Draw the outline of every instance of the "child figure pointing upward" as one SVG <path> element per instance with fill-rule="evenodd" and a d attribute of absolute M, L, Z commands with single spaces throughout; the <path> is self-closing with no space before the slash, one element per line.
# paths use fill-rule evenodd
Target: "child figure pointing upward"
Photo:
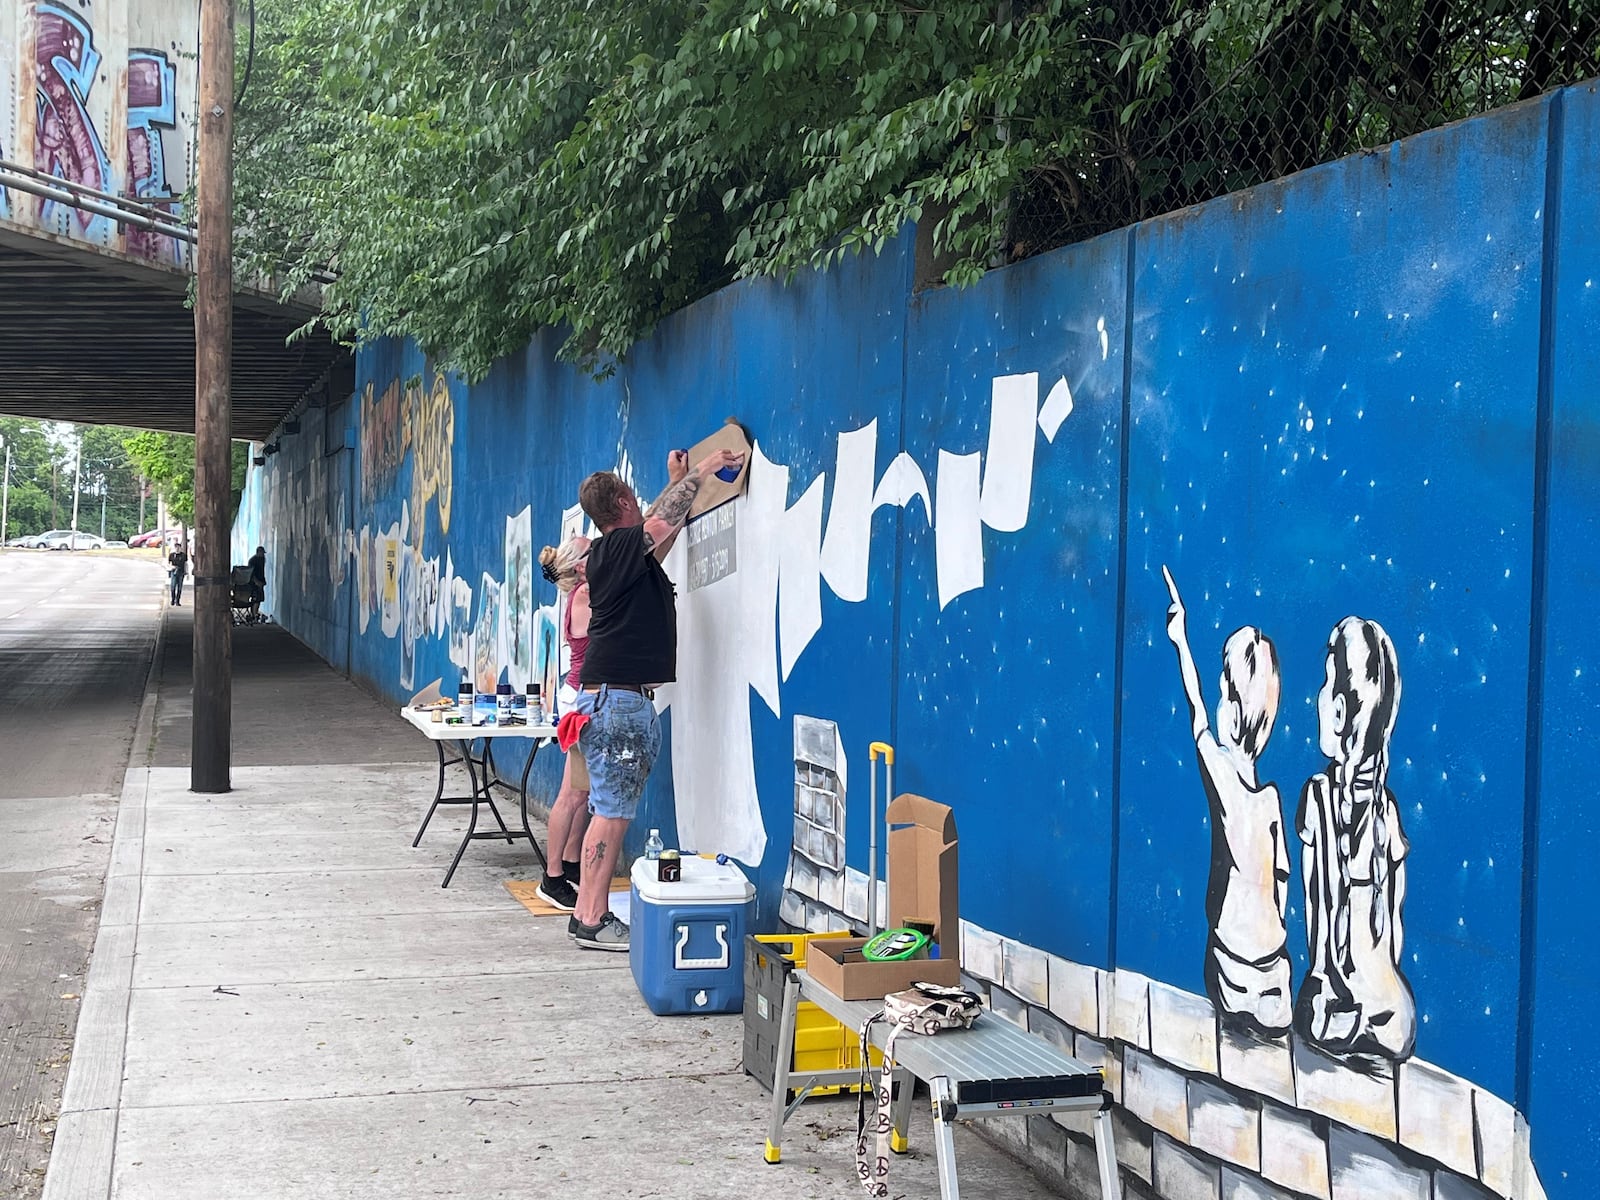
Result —
<path fill-rule="evenodd" d="M 1163 565 L 1163 575 L 1171 597 L 1166 628 L 1177 653 L 1203 783 L 1211 811 L 1212 859 L 1206 906 L 1210 924 L 1205 974 L 1207 989 L 1225 1023 L 1269 1035 L 1285 1033 L 1291 1022 L 1290 975 L 1285 918 L 1289 864 L 1279 793 L 1275 784 L 1258 782 L 1258 760 L 1271 734 L 1282 690 L 1274 644 L 1258 628 L 1246 626 L 1231 634 L 1224 645 L 1215 736 L 1209 726 L 1196 665 L 1188 641 L 1185 609 L 1171 573 Z"/>

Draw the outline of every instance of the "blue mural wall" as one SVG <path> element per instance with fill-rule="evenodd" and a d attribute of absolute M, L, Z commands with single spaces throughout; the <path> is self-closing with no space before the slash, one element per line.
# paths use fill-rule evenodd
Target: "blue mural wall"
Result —
<path fill-rule="evenodd" d="M 912 237 L 820 277 L 738 284 L 674 316 L 603 382 L 556 362 L 550 333 L 470 388 L 397 343 L 362 351 L 356 396 L 317 414 L 250 478 L 235 546 L 269 545 L 271 612 L 317 651 L 397 700 L 438 677 L 449 691 L 467 666 L 486 591 L 516 585 L 518 537 L 555 545 L 584 474 L 616 468 L 647 498 L 666 484 L 664 457 L 738 416 L 759 446 L 739 519 L 736 575 L 694 591 L 674 550 L 684 635 L 679 686 L 663 696 L 668 738 L 635 832 L 658 825 L 694 850 L 745 846 L 764 924 L 846 925 L 865 916 L 867 742 L 898 746 L 898 786 L 953 805 L 960 830 L 968 970 L 998 1008 L 1114 1062 L 1128 1170 L 1160 1195 L 1191 1167 L 1222 1185 L 1239 1173 L 1302 1196 L 1370 1196 L 1375 1162 L 1404 1196 L 1434 1177 L 1440 1195 L 1589 1197 L 1600 1190 L 1594 943 L 1584 883 L 1597 823 L 1588 772 L 1600 699 L 1592 618 L 1600 528 L 1600 239 L 1600 99 L 1591 85 L 1473 120 L 993 273 L 969 290 L 912 293 Z M 1251 970 L 1291 982 L 1242 1026 L 1214 973 L 1241 905 L 1277 931 L 1279 963 Z M 1170 623 L 1175 592 L 1183 609 L 1213 756 L 1199 747 Z M 1275 1165 L 1269 1122 L 1303 1121 L 1322 1165 Z M 1201 1018 L 1200 1054 L 1162 1048 L 1168 1002 Z M 1277 707 L 1245 762 L 1227 725 L 1267 695 Z M 1237 1075 L 1222 1044 L 1282 1058 L 1283 1086 Z M 1338 733 L 1353 704 L 1383 713 L 1358 752 Z M 532 636 L 553 621 L 554 591 L 531 571 Z M 1214 1094 L 1230 1096 L 1226 1139 L 1195 1116 Z M 1277 896 L 1220 890 L 1229 863 Z M 1332 868 L 1344 898 L 1320 902 L 1305 885 Z M 1222 655 L 1239 629 L 1260 631 L 1247 659 Z M 513 628 L 497 652 L 542 664 Z M 557 786 L 553 755 L 534 774 L 543 799 Z M 1092 979 L 1087 1014 L 1062 981 Z M 1150 1080 L 1170 1078 L 1174 1104 L 1151 1100 Z M 1373 987 L 1398 1000 L 1377 1020 Z M 844 826 L 819 814 L 836 797 Z"/>

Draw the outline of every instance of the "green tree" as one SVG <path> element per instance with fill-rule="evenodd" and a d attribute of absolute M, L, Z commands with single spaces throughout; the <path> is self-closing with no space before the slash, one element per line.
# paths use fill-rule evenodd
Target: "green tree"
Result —
<path fill-rule="evenodd" d="M 172 517 L 184 525 L 192 525 L 195 518 L 194 495 L 195 448 L 193 435 L 142 430 L 121 430 L 123 446 L 131 461 L 154 489 L 163 494 Z M 230 516 L 236 512 L 248 467 L 249 450 L 247 443 L 233 442 L 231 456 L 231 493 Z"/>
<path fill-rule="evenodd" d="M 52 439 L 52 430 L 48 423 L 31 419 L 0 416 L 0 436 L 11 450 L 6 539 L 43 532 L 52 527 L 52 475 L 59 473 L 58 449 Z M 5 453 L 0 449 L 0 468 L 4 465 Z"/>
<path fill-rule="evenodd" d="M 100 426 L 82 426 L 80 430 L 83 467 L 79 528 L 94 532 L 99 532 L 102 510 L 105 517 L 105 536 L 112 541 L 124 541 L 138 531 L 142 482 L 139 471 L 125 447 L 124 440 L 132 431 L 118 427 Z M 153 506 L 147 514 L 153 519 Z"/>
<path fill-rule="evenodd" d="M 239 115 L 238 228 L 245 269 L 273 274 L 290 290 L 328 263 L 340 276 L 326 294 L 322 321 L 352 340 L 409 334 L 439 361 L 477 376 L 544 326 L 567 330 L 566 355 L 602 367 L 669 312 L 741 275 L 786 275 L 880 247 L 910 220 L 928 226 L 944 283 L 968 283 L 993 266 L 1600 72 L 1600 11 L 1568 0 L 1207 0 L 917 0 L 260 0 L 253 81 Z"/>

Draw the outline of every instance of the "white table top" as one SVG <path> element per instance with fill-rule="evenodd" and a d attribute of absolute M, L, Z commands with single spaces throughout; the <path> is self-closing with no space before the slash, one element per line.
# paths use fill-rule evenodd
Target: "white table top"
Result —
<path fill-rule="evenodd" d="M 419 712 L 406 705 L 401 710 L 401 716 L 431 740 L 465 741 L 480 738 L 518 738 L 553 739 L 556 734 L 556 726 L 548 724 L 505 726 L 492 725 L 474 726 L 467 724 L 448 724 L 443 720 L 434 723 L 430 712 Z M 445 710 L 448 714 L 459 710 Z"/>

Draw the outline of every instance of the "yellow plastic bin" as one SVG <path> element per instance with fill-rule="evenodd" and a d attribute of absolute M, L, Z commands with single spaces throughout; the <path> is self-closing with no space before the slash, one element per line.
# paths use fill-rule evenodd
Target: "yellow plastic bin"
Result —
<path fill-rule="evenodd" d="M 745 940 L 744 1021 L 744 1070 L 770 1092 L 775 1079 L 784 988 L 789 971 L 805 967 L 808 943 L 814 939 L 852 936 L 846 932 L 780 935 L 748 935 Z M 797 1009 L 794 1054 L 791 1070 L 800 1073 L 848 1069 L 858 1071 L 860 1064 L 858 1031 L 846 1028 L 810 1001 L 801 1001 Z M 815 1088 L 813 1095 L 824 1095 L 859 1091 L 859 1086 Z M 872 1065 L 881 1066 L 881 1054 L 874 1048 L 871 1053 Z"/>

